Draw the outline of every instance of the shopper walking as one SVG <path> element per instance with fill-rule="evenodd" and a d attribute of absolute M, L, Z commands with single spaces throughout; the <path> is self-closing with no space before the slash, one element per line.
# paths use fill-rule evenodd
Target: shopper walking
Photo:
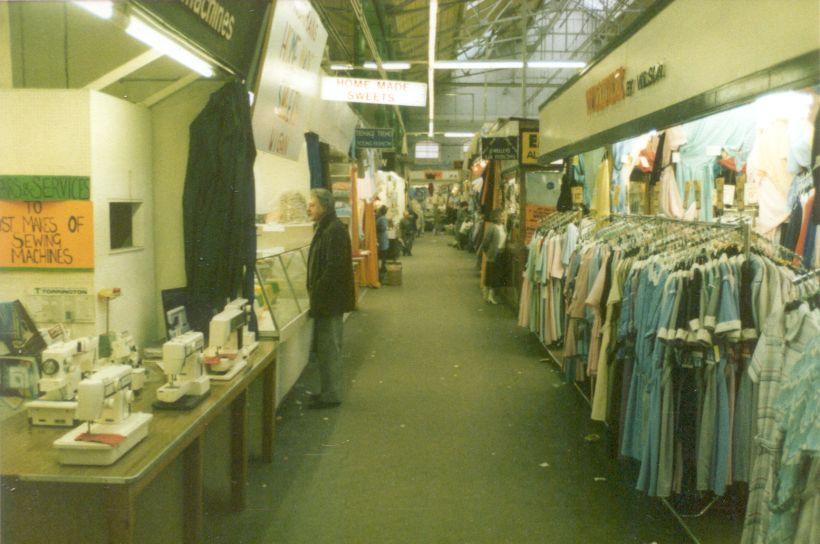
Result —
<path fill-rule="evenodd" d="M 340 405 L 342 398 L 342 368 L 341 351 L 343 331 L 343 314 L 354 309 L 355 302 L 351 243 L 347 228 L 336 216 L 332 192 L 325 189 L 313 189 L 307 212 L 314 222 L 314 234 L 309 251 L 307 285 L 310 303 L 310 315 L 314 320 L 314 349 L 320 372 L 321 392 L 311 396 L 310 408 L 330 408 Z"/>
<path fill-rule="evenodd" d="M 490 215 L 490 223 L 486 225 L 484 237 L 479 250 L 486 258 L 485 282 L 483 291 L 486 301 L 492 304 L 497 304 L 495 289 L 502 286 L 504 281 L 503 252 L 505 247 L 507 234 L 503 222 L 503 211 L 495 208 Z"/>
<path fill-rule="evenodd" d="M 412 256 L 412 249 L 415 237 L 416 229 L 415 221 L 413 219 L 409 211 L 405 211 L 404 216 L 400 223 L 400 232 L 402 244 L 403 255 L 408 256 Z"/>
<path fill-rule="evenodd" d="M 388 208 L 383 205 L 377 210 L 376 228 L 378 247 L 378 257 L 380 264 L 380 280 L 386 273 L 386 263 L 388 256 L 388 251 L 390 247 L 389 232 L 389 220 L 387 216 Z"/>

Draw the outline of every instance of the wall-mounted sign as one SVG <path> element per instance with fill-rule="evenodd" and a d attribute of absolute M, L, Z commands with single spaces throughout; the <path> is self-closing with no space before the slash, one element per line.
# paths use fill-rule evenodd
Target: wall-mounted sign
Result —
<path fill-rule="evenodd" d="M 323 100 L 376 104 L 425 107 L 427 98 L 427 85 L 423 83 L 393 80 L 383 80 L 354 78 L 332 77 L 327 76 L 322 78 L 322 87 L 321 96 Z"/>
<path fill-rule="evenodd" d="M 497 137 L 481 138 L 481 146 L 482 158 L 490 160 L 518 160 L 518 137 L 513 136 L 507 137 Z"/>
<path fill-rule="evenodd" d="M 0 200 L 46 201 L 63 200 L 86 200 L 90 198 L 90 178 L 86 176 L 46 176 L 0 175 Z"/>
<path fill-rule="evenodd" d="M 259 44 L 262 40 L 270 2 L 266 0 L 182 0 L 177 2 L 148 0 L 131 0 L 139 9 L 171 29 L 183 38 L 199 47 L 211 56 L 243 76 L 252 76 L 255 68 L 254 58 Z"/>
<path fill-rule="evenodd" d="M 663 64 L 652 65 L 649 69 L 643 71 L 638 75 L 637 80 L 633 79 L 626 82 L 626 96 L 632 96 L 637 88 L 637 90 L 642 90 L 652 85 L 665 78 L 666 72 L 665 65 Z"/>
<path fill-rule="evenodd" d="M 40 201 L 0 201 L 3 212 L 0 218 L 0 269 L 31 269 L 46 270 L 51 269 L 90 270 L 94 267 L 93 213 L 91 201 L 86 200 Z"/>
<path fill-rule="evenodd" d="M 388 128 L 355 128 L 355 143 L 358 148 L 391 149 L 394 147 L 393 134 L 393 130 Z"/>
<path fill-rule="evenodd" d="M 615 104 L 625 98 L 625 70 L 622 66 L 593 86 L 586 90 L 587 113 L 591 113 L 600 112 L 606 108 Z"/>
<path fill-rule="evenodd" d="M 257 149 L 296 160 L 304 142 L 304 135 L 319 93 L 319 69 L 328 34 L 322 26 L 318 16 L 308 0 L 289 0 L 276 3 L 268 44 L 263 63 L 260 85 L 253 114 L 253 133 Z"/>
<path fill-rule="evenodd" d="M 520 159 L 522 164 L 527 164 L 538 165 L 539 138 L 539 132 L 530 132 L 526 131 L 521 133 L 521 152 Z"/>

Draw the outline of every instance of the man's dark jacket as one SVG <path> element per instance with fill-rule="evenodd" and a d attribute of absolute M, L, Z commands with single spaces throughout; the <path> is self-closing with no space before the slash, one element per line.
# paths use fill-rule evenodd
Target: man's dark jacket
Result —
<path fill-rule="evenodd" d="M 309 250 L 307 286 L 310 298 L 310 316 L 315 317 L 323 317 L 336 316 L 353 310 L 355 305 L 351 247 L 351 241 L 346 227 L 333 212 L 329 212 L 319 220 Z"/>

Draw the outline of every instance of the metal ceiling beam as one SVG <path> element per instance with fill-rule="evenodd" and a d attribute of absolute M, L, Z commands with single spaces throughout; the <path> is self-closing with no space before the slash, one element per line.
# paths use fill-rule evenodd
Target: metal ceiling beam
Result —
<path fill-rule="evenodd" d="M 479 88 L 509 88 L 517 83 L 503 82 L 442 82 L 437 84 L 438 87 L 470 88 L 472 87 Z M 528 87 L 536 87 L 540 88 L 543 84 L 541 84 L 537 81 L 533 81 L 528 78 L 526 85 Z M 560 86 L 560 83 L 550 83 L 549 86 L 556 88 Z"/>
<path fill-rule="evenodd" d="M 191 73 L 177 80 L 155 93 L 144 99 L 141 103 L 144 106 L 149 108 L 187 86 L 195 81 L 199 78 L 199 74 L 195 73 Z"/>
<path fill-rule="evenodd" d="M 112 70 L 95 80 L 87 84 L 84 88 L 91 90 L 101 90 L 105 88 L 156 60 L 164 55 L 156 49 L 149 49 L 127 62 Z"/>
<path fill-rule="evenodd" d="M 382 64 L 381 56 L 375 42 L 363 10 L 360 0 L 349 0 L 358 21 L 374 60 L 377 64 L 378 70 L 383 79 L 390 79 Z M 406 134 L 406 130 L 400 107 L 393 105 L 394 109 L 403 135 Z"/>

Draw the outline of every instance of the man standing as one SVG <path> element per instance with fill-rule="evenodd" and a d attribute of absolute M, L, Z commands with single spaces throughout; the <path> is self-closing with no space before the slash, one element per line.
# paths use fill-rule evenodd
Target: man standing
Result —
<path fill-rule="evenodd" d="M 309 251 L 307 285 L 310 301 L 310 315 L 314 320 L 314 347 L 320 371 L 321 393 L 311 396 L 310 408 L 330 408 L 342 404 L 342 370 L 341 351 L 343 328 L 343 313 L 354 310 L 355 302 L 352 263 L 351 241 L 346 227 L 336 216 L 332 192 L 324 189 L 313 189 L 307 211 L 315 224 L 315 231 Z"/>
<path fill-rule="evenodd" d="M 380 280 L 382 280 L 387 271 L 386 266 L 386 262 L 388 258 L 388 251 L 390 247 L 390 243 L 388 231 L 389 229 L 389 220 L 387 216 L 388 210 L 387 206 L 383 205 L 377 209 L 376 230 L 378 246 L 378 257 L 380 264 L 379 272 L 380 276 Z"/>

